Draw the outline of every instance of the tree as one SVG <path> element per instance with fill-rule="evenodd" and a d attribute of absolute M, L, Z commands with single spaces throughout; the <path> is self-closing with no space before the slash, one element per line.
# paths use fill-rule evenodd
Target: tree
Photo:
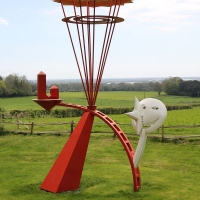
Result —
<path fill-rule="evenodd" d="M 31 88 L 32 88 L 32 92 L 35 93 L 37 92 L 37 84 L 32 82 L 30 82 Z"/>
<path fill-rule="evenodd" d="M 162 84 L 159 82 L 155 82 L 154 88 L 156 92 L 157 91 L 160 96 L 162 89 Z"/>
<path fill-rule="evenodd" d="M 180 91 L 179 86 L 182 81 L 183 83 L 183 80 L 179 77 L 174 77 L 166 79 L 162 82 L 162 85 L 164 92 L 168 94 L 169 95 L 180 95 Z"/>
<path fill-rule="evenodd" d="M 194 80 L 190 80 L 188 81 L 184 81 L 181 83 L 180 84 L 180 89 L 181 95 L 190 96 L 197 97 L 199 96 L 200 88 L 200 81 Z"/>
<path fill-rule="evenodd" d="M 8 75 L 5 79 L 4 82 L 6 86 L 6 95 L 10 97 L 19 96 L 27 96 L 32 94 L 32 89 L 31 85 L 26 78 L 26 76 L 19 76 L 16 74 L 10 74 L 12 75 Z"/>
<path fill-rule="evenodd" d="M 3 97 L 5 95 L 6 87 L 5 82 L 4 84 L 3 80 L 0 80 L 0 97 Z"/>

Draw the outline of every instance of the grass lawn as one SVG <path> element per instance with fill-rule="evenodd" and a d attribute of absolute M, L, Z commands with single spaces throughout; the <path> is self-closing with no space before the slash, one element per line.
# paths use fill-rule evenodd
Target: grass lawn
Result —
<path fill-rule="evenodd" d="M 142 181 L 142 189 L 138 192 L 133 192 L 132 178 L 129 163 L 125 152 L 121 144 L 117 138 L 113 138 L 111 134 L 92 134 L 89 146 L 80 187 L 78 190 L 74 191 L 57 194 L 53 194 L 39 189 L 40 185 L 50 169 L 58 154 L 67 140 L 68 136 L 42 135 L 44 136 L 28 135 L 15 135 L 11 134 L 9 135 L 0 137 L 0 178 L 1 182 L 0 193 L 0 199 L 5 200 L 34 200 L 75 199 L 79 200 L 90 199 L 100 200 L 105 199 L 118 199 L 122 200 L 133 199 L 164 200 L 162 199 L 171 200 L 177 199 L 186 200 L 190 200 L 199 199 L 200 161 L 199 157 L 200 147 L 200 142 L 197 140 L 181 140 L 162 143 L 148 139 L 147 144 L 140 168 Z M 129 139 L 135 149 L 138 139 L 131 136 Z"/>

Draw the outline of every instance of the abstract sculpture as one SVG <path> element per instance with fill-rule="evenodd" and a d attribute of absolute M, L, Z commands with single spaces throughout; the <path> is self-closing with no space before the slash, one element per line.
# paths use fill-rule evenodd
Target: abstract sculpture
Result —
<path fill-rule="evenodd" d="M 74 190 L 79 188 L 82 173 L 89 141 L 93 123 L 95 116 L 104 121 L 113 131 L 117 136 L 124 148 L 128 157 L 131 167 L 134 185 L 134 191 L 138 191 L 141 187 L 140 174 L 139 167 L 135 165 L 133 161 L 134 155 L 134 151 L 128 139 L 116 122 L 101 112 L 96 109 L 96 101 L 106 62 L 110 46 L 116 23 L 123 22 L 122 18 L 118 17 L 120 7 L 126 3 L 132 3 L 132 0 L 53 0 L 56 2 L 60 3 L 64 16 L 62 20 L 66 25 L 75 58 L 76 63 L 81 80 L 88 105 L 87 106 L 77 105 L 69 103 L 63 103 L 61 98 L 59 100 L 59 89 L 54 85 L 50 90 L 50 97 L 46 93 L 46 74 L 42 72 L 39 73 L 37 79 L 38 98 L 33 100 L 45 109 L 49 110 L 56 106 L 60 106 L 69 107 L 82 110 L 84 113 L 59 155 L 51 169 L 40 187 L 41 189 L 56 193 L 65 191 Z M 66 17 L 65 6 L 72 9 L 74 16 Z M 100 24 L 104 29 L 102 40 L 99 37 L 96 37 L 96 33 L 102 33 L 102 28 L 99 30 L 97 29 Z M 102 41 L 101 48 L 95 48 L 100 42 Z M 104 14 L 106 9 L 108 13 Z M 77 37 L 74 43 L 74 37 Z M 98 58 L 97 52 L 100 54 Z M 72 32 L 70 27 L 70 26 L 72 26 Z"/>
<path fill-rule="evenodd" d="M 160 101 L 156 99 L 152 98 L 146 98 L 139 102 L 137 98 L 135 96 L 135 101 L 134 110 L 131 112 L 125 114 L 132 118 L 132 124 L 137 133 L 140 137 L 133 159 L 134 167 L 136 168 L 138 167 L 144 151 L 147 137 L 147 134 L 152 132 L 159 128 L 163 123 L 167 115 L 167 110 L 164 104 Z"/>

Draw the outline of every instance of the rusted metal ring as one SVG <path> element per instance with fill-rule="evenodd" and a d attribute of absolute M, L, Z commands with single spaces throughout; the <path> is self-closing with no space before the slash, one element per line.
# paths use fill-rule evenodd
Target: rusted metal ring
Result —
<path fill-rule="evenodd" d="M 86 16 L 72 16 L 65 18 L 62 19 L 63 22 L 78 24 L 102 24 L 119 23 L 124 21 L 124 19 L 123 18 L 111 16 L 97 15 L 93 16 L 95 15 L 89 15 L 91 16 L 84 15 Z"/>

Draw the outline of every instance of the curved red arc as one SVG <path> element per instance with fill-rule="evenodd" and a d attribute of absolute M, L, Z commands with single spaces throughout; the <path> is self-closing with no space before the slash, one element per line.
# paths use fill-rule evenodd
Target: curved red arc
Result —
<path fill-rule="evenodd" d="M 58 103 L 57 106 L 71 107 L 74 108 L 87 112 L 89 112 L 95 116 L 96 116 L 105 122 L 114 132 L 118 137 L 124 148 L 128 157 L 131 167 L 133 177 L 134 185 L 134 191 L 138 191 L 141 187 L 141 184 L 139 166 L 138 168 L 134 168 L 133 158 L 134 154 L 134 151 L 130 142 L 122 130 L 116 123 L 116 122 L 103 113 L 95 109 L 95 110 L 90 109 L 86 106 L 77 105 L 75 104 L 66 103 L 60 102 L 62 103 Z"/>

